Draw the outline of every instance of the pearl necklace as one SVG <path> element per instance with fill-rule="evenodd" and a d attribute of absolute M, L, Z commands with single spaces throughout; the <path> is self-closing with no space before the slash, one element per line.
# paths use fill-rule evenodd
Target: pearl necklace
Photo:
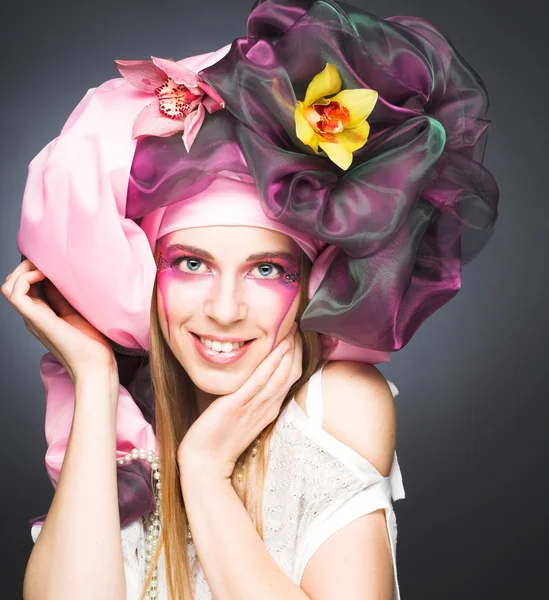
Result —
<path fill-rule="evenodd" d="M 126 453 L 124 457 L 120 458 L 117 462 L 122 465 L 126 464 L 135 459 L 147 460 L 151 465 L 155 482 L 153 489 L 156 502 L 156 509 L 148 517 L 145 522 L 147 547 L 146 557 L 147 571 L 153 558 L 159 538 L 161 520 L 163 516 L 162 512 L 161 501 L 162 496 L 160 476 L 159 457 L 151 450 L 133 448 L 130 452 Z M 158 574 L 158 564 L 154 570 L 145 597 L 146 600 L 152 600 L 157 598 Z M 251 452 L 254 458 L 257 454 L 259 443 L 261 436 L 255 442 Z M 237 473 L 238 484 L 242 484 L 243 468 L 242 466 Z M 189 524 L 187 524 L 187 541 L 192 543 L 192 536 Z"/>
<path fill-rule="evenodd" d="M 153 489 L 156 502 L 156 509 L 148 517 L 145 522 L 146 530 L 146 564 L 148 569 L 154 555 L 158 540 L 162 515 L 161 502 L 162 495 L 161 488 L 159 462 L 159 456 L 155 455 L 152 450 L 148 450 L 133 448 L 131 452 L 126 453 L 126 455 L 117 461 L 120 464 L 126 464 L 135 459 L 147 460 L 151 465 L 155 482 Z M 145 600 L 152 600 L 157 598 L 158 572 L 158 566 L 156 566 L 153 572 L 152 577 L 145 596 Z"/>

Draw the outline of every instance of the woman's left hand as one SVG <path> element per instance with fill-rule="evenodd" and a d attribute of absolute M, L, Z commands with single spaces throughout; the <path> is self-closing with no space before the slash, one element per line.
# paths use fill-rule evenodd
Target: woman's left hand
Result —
<path fill-rule="evenodd" d="M 181 475 L 190 470 L 211 476 L 230 479 L 236 463 L 242 453 L 278 415 L 282 404 L 291 386 L 302 375 L 302 340 L 299 331 L 294 334 L 291 329 L 288 334 L 258 366 L 246 382 L 235 392 L 215 399 L 192 425 L 178 448 L 177 457 Z M 290 348 L 284 355 L 280 347 L 288 341 L 292 344 Z M 292 329 L 298 329 L 295 323 Z"/>

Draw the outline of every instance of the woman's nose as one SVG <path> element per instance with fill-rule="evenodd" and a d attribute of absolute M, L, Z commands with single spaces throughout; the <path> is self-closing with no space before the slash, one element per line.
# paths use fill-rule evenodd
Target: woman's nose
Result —
<path fill-rule="evenodd" d="M 206 315 L 223 324 L 229 324 L 235 321 L 245 318 L 247 311 L 246 301 L 238 283 L 233 278 L 225 277 L 217 280 L 211 288 L 211 292 L 206 300 L 204 308 Z"/>

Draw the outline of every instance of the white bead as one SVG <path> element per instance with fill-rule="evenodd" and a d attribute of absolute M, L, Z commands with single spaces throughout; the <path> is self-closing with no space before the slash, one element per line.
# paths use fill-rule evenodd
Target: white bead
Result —
<path fill-rule="evenodd" d="M 157 489 L 161 489 L 161 482 L 159 481 L 157 481 L 156 484 Z"/>
<path fill-rule="evenodd" d="M 138 454 L 138 455 L 140 459 L 144 459 L 146 458 L 146 454 L 145 450 L 140 450 Z"/>
<path fill-rule="evenodd" d="M 153 474 L 153 478 L 158 480 L 159 478 L 160 480 L 160 473 L 157 471 L 156 470 Z"/>
<path fill-rule="evenodd" d="M 137 458 L 139 454 L 139 450 L 135 448 L 131 451 L 131 455 L 133 458 Z"/>
<path fill-rule="evenodd" d="M 147 455 L 146 460 L 150 463 L 152 463 L 154 459 L 152 456 L 153 455 Z"/>

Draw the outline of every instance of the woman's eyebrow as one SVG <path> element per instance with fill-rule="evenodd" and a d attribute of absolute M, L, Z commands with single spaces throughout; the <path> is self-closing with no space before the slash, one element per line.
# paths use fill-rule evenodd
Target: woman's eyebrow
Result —
<path fill-rule="evenodd" d="M 296 257 L 292 253 L 280 250 L 278 251 L 268 251 L 251 254 L 246 260 L 249 261 L 273 258 L 283 258 L 289 261 L 295 261 Z M 201 248 L 177 243 L 168 246 L 167 251 L 174 250 L 179 250 L 197 255 L 203 258 L 215 261 L 214 256 L 209 252 Z"/>

